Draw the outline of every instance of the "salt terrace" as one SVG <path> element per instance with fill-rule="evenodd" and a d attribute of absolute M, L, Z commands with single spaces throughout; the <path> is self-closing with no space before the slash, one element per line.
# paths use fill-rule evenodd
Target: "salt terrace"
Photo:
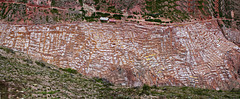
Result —
<path fill-rule="evenodd" d="M 148 25 L 144 26 L 135 24 L 128 23 L 115 25 L 116 24 L 98 23 L 59 24 L 55 25 L 30 25 L 26 26 L 22 25 L 18 25 L 0 24 L 0 45 L 2 45 L 31 55 L 49 63 L 65 68 L 72 68 L 77 70 L 85 75 L 92 76 L 103 77 L 116 84 L 132 86 L 138 86 L 144 83 L 152 85 L 190 86 L 197 86 L 202 88 L 223 89 L 229 89 L 238 86 L 239 88 L 239 79 L 232 65 L 227 62 L 226 55 L 228 52 L 233 50 L 237 52 L 236 57 L 240 57 L 240 48 L 232 43 L 226 40 L 214 21 L 210 21 L 208 22 L 166 26 Z"/>

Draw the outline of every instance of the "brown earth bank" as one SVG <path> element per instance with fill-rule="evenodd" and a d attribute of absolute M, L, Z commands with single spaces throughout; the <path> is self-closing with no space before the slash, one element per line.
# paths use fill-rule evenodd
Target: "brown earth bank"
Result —
<path fill-rule="evenodd" d="M 203 88 L 228 90 L 226 89 L 240 88 L 239 67 L 240 61 L 240 48 L 236 45 L 226 39 L 216 21 L 207 21 L 205 22 L 198 22 L 186 24 L 178 24 L 166 26 L 148 25 L 141 25 L 129 23 L 118 24 L 98 23 L 85 23 L 85 22 L 74 24 L 37 25 L 23 25 L 1 24 L 0 27 L 0 45 L 8 47 L 31 55 L 49 63 L 56 65 L 63 68 L 70 68 L 75 69 L 87 76 L 106 78 L 106 79 L 115 84 L 131 86 L 140 86 L 144 84 L 154 85 L 183 86 L 190 86 Z"/>

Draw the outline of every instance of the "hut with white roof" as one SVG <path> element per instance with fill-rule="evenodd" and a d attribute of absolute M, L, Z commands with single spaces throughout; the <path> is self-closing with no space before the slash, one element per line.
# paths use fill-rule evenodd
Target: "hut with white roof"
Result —
<path fill-rule="evenodd" d="M 110 19 L 107 17 L 100 17 L 100 21 L 108 21 Z"/>

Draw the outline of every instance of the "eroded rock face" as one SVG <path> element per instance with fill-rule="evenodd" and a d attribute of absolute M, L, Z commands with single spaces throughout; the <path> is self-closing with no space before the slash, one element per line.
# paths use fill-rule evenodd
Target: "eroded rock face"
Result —
<path fill-rule="evenodd" d="M 234 43 L 239 46 L 240 46 L 240 34 L 239 30 L 230 28 L 223 28 L 224 33 L 226 38 L 230 41 Z"/>
<path fill-rule="evenodd" d="M 32 56 L 41 58 L 42 60 L 60 67 L 70 67 L 76 69 L 85 75 L 103 77 L 116 84 L 132 86 L 140 86 L 144 83 L 152 85 L 188 86 L 194 86 L 203 88 L 220 89 L 224 89 L 239 88 L 239 77 L 238 73 L 240 66 L 240 48 L 233 43 L 225 39 L 216 22 L 206 22 L 202 23 L 184 24 L 168 26 L 144 26 L 133 24 L 124 24 L 118 25 L 112 24 L 86 23 L 62 25 L 39 25 L 19 26 L 3 24 L 0 25 L 1 35 L 0 44 L 7 47 L 30 54 Z"/>

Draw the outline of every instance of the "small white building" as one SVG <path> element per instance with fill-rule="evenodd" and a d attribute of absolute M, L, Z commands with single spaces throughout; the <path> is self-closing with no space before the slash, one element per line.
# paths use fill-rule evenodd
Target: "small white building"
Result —
<path fill-rule="evenodd" d="M 108 21 L 110 19 L 107 17 L 100 17 L 100 21 Z"/>

